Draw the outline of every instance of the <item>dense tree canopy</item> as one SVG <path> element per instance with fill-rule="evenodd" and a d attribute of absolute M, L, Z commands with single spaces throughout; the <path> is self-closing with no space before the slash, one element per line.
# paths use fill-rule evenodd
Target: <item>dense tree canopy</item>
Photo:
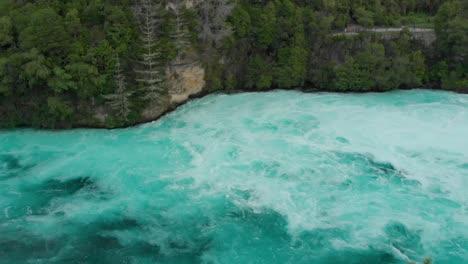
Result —
<path fill-rule="evenodd" d="M 455 53 L 459 57 L 465 51 L 462 38 L 468 36 L 462 27 L 468 24 L 456 19 L 456 15 L 461 15 L 461 1 L 446 1 L 436 18 L 436 23 L 448 22 L 453 24 L 440 25 L 446 31 L 437 30 L 442 37 L 439 46 L 446 48 L 448 53 L 440 54 L 416 41 L 408 31 L 403 31 L 398 35 L 389 39 L 380 37 L 376 34 L 368 34 L 363 36 L 335 37 L 331 33 L 358 26 L 367 27 L 393 27 L 410 26 L 434 27 L 432 21 L 442 1 L 378 1 L 374 0 L 354 1 L 312 0 L 308 1 L 276 0 L 252 1 L 240 0 L 228 20 L 234 32 L 225 52 L 230 59 L 223 71 L 218 71 L 208 78 L 214 83 L 231 83 L 227 80 L 234 75 L 239 88 L 247 88 L 262 89 L 272 87 L 284 88 L 305 87 L 342 91 L 363 91 L 418 87 L 425 85 L 437 85 L 445 77 L 435 78 L 429 71 L 434 61 L 449 57 L 455 59 L 451 54 Z M 460 43 L 452 44 L 442 38 L 449 38 Z M 444 11 L 453 21 L 446 18 L 439 18 Z M 442 67 L 451 63 L 441 62 Z M 456 78 L 460 78 L 460 73 L 456 73 Z M 225 85 L 224 89 L 229 89 L 230 85 Z M 458 71 L 466 72 L 466 68 Z"/>
<path fill-rule="evenodd" d="M 134 29 L 133 19 L 128 7 L 128 1 L 93 1 L 89 0 L 73 1 L 56 1 L 7 1 L 2 8 L 9 10 L 0 12 L 4 14 L 0 19 L 0 43 L 1 49 L 0 90 L 5 98 L 1 98 L 4 112 L 2 122 L 23 122 L 40 126 L 53 126 L 68 120 L 74 116 L 75 106 L 80 100 L 99 100 L 98 96 L 114 89 L 112 81 L 115 54 L 128 58 L 133 52 L 137 43 L 133 40 L 137 33 Z"/>
<path fill-rule="evenodd" d="M 460 87 L 468 87 L 468 1 L 448 1 L 442 5 L 435 19 L 435 28 L 438 35 L 438 44 L 437 55 L 439 60 L 436 71 L 437 77 L 441 79 L 443 88 L 448 89 L 452 89 Z"/>
<path fill-rule="evenodd" d="M 99 122 L 92 116 L 99 112 L 106 113 L 105 125 L 112 127 L 136 122 L 145 107 L 152 104 L 166 104 L 168 94 L 165 79 L 166 67 L 187 63 L 196 58 L 206 69 L 207 88 L 211 90 L 289 88 L 303 87 L 339 91 L 378 91 L 425 86 L 441 87 L 445 89 L 460 90 L 468 87 L 468 0 L 462 0 L 249 0 L 213 0 L 184 2 L 172 0 L 33 0 L 27 1 L 5 0 L 0 2 L 0 126 L 30 125 L 44 127 L 64 127 L 76 124 L 92 125 Z M 431 48 L 417 41 L 405 30 L 390 38 L 383 38 L 377 34 L 365 33 L 355 36 L 333 36 L 333 34 L 356 26 L 371 27 L 434 27 L 438 38 Z"/>

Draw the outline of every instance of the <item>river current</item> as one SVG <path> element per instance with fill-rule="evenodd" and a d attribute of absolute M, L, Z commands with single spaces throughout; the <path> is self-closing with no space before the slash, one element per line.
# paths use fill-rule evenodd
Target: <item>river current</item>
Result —
<path fill-rule="evenodd" d="M 155 122 L 121 130 L 96 130 L 84 129 L 54 132 L 23 129 L 0 132 L 0 263 L 240 263 L 398 263 L 421 262 L 430 257 L 434 264 L 445 263 L 449 264 L 468 263 L 468 96 L 438 91 L 414 90 L 375 94 L 349 94 L 285 92 L 249 93 L 230 95 L 212 95 L 190 102 Z"/>

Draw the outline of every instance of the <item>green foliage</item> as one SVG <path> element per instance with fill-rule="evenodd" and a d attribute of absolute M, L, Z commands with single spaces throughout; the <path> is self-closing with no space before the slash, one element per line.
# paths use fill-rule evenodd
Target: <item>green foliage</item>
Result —
<path fill-rule="evenodd" d="M 78 96 L 85 97 L 97 96 L 101 93 L 100 89 L 105 81 L 104 76 L 101 75 L 96 67 L 90 64 L 80 62 L 78 63 L 73 63 L 65 66 L 65 70 L 72 76 L 71 80 L 74 84 L 78 92 Z"/>
<path fill-rule="evenodd" d="M 461 89 L 468 89 L 468 39 L 468 5 L 466 1 L 452 0 L 444 3 L 441 7 L 435 19 L 435 28 L 438 38 L 437 42 L 438 48 L 437 50 L 440 61 L 439 66 L 442 66 L 439 72 L 432 74 L 437 77 L 444 89 L 456 90 Z"/>
<path fill-rule="evenodd" d="M 277 32 L 276 23 L 277 23 L 275 11 L 275 6 L 272 1 L 262 9 L 258 8 L 252 9 L 252 31 L 254 32 L 255 42 L 258 44 L 259 48 L 265 49 L 272 46 L 274 42 Z"/>
<path fill-rule="evenodd" d="M 370 73 L 366 72 L 366 68 L 360 68 L 360 65 L 351 57 L 347 57 L 346 62 L 342 65 L 338 66 L 336 70 L 337 79 L 335 85 L 337 89 L 345 91 L 359 91 L 363 89 L 369 89 L 373 84 L 371 78 Z"/>
<path fill-rule="evenodd" d="M 11 123 L 12 116 L 20 119 L 16 123 L 48 127 L 67 126 L 78 121 L 72 111 L 75 105 L 102 104 L 100 95 L 112 92 L 116 89 L 113 78 L 116 52 L 126 60 L 136 57 L 139 33 L 131 9 L 130 1 L 124 0 L 91 0 L 73 1 L 56 0 L 52 1 L 1 1 L 0 13 L 0 111 L 7 109 L 16 109 L 17 113 L 8 117 L 0 116 L 0 126 L 7 122 Z M 93 113 L 81 112 L 80 116 L 88 119 Z"/>
<path fill-rule="evenodd" d="M 342 65 L 337 66 L 337 73 L 336 88 L 340 90 L 349 91 L 364 91 L 378 88 L 383 89 L 388 89 L 387 84 L 383 79 L 386 75 L 385 72 L 388 62 L 385 57 L 385 49 L 383 45 L 376 43 L 369 43 L 364 51 L 358 53 L 353 57 L 347 57 L 346 62 Z"/>
<path fill-rule="evenodd" d="M 399 35 L 386 40 L 375 36 L 360 36 L 353 38 L 334 38 L 330 36 L 331 31 L 353 25 L 368 27 L 379 26 L 393 26 L 418 21 L 432 21 L 432 16 L 440 4 L 436 1 L 339 1 L 330 0 L 306 1 L 277 0 L 263 1 L 254 1 L 240 0 L 234 9 L 229 20 L 235 34 L 230 41 L 223 56 L 226 61 L 220 65 L 222 73 L 217 74 L 216 83 L 223 87 L 232 86 L 232 78 L 236 79 L 238 88 L 264 89 L 268 87 L 289 88 L 312 86 L 320 89 L 350 91 L 388 90 L 392 89 L 418 87 L 425 85 L 435 78 L 429 78 L 427 62 L 434 60 L 427 57 L 430 53 L 414 40 L 411 32 L 406 29 Z M 452 38 L 460 41 L 464 35 L 458 34 Z"/>
<path fill-rule="evenodd" d="M 425 57 L 421 51 L 411 51 L 407 49 L 410 40 L 400 39 L 392 42 L 387 51 L 382 44 L 374 43 L 369 43 L 364 51 L 359 52 L 353 56 L 348 56 L 345 63 L 337 67 L 336 89 L 346 91 L 388 90 L 400 88 L 420 87 L 427 80 L 427 68 L 425 64 Z M 392 46 L 396 47 L 396 54 L 391 56 L 387 55 Z"/>
<path fill-rule="evenodd" d="M 275 86 L 281 88 L 289 88 L 302 86 L 306 81 L 308 51 L 305 47 L 306 43 L 304 20 L 304 10 L 289 0 L 276 0 L 261 4 L 253 4 L 248 1 L 244 1 L 235 8 L 229 20 L 235 31 L 235 38 L 230 50 L 233 58 L 240 58 L 236 63 L 244 63 L 247 67 L 224 69 L 230 73 L 223 74 L 227 76 L 236 76 L 237 82 L 240 87 L 260 89 Z M 243 57 L 247 54 L 251 54 L 253 56 Z"/>
<path fill-rule="evenodd" d="M 48 79 L 48 86 L 53 89 L 56 93 L 60 93 L 71 89 L 75 89 L 77 88 L 75 84 L 72 80 L 73 76 L 65 70 L 59 67 L 55 67 L 53 70 L 53 75 L 52 77 Z"/>
<path fill-rule="evenodd" d="M 251 21 L 249 13 L 245 10 L 243 9 L 242 5 L 238 5 L 233 11 L 231 17 L 230 16 L 230 21 L 233 27 L 235 33 L 237 37 L 242 38 L 248 36 L 250 32 L 251 26 Z"/>
<path fill-rule="evenodd" d="M 0 17 L 0 47 L 4 47 L 13 44 L 13 27 L 12 22 L 10 17 L 4 16 L 6 17 Z"/>
<path fill-rule="evenodd" d="M 36 49 L 31 49 L 30 53 L 26 54 L 28 61 L 23 66 L 23 71 L 21 77 L 24 81 L 28 82 L 30 88 L 32 88 L 36 85 L 47 81 L 47 80 L 51 74 L 51 71 L 47 64 L 46 57 L 38 52 Z"/>
<path fill-rule="evenodd" d="M 271 87 L 273 78 L 271 70 L 270 63 L 260 56 L 256 54 L 256 56 L 250 58 L 247 67 L 247 77 L 246 84 L 247 88 L 252 88 L 263 89 Z"/>
<path fill-rule="evenodd" d="M 57 14 L 52 8 L 44 8 L 44 9 L 40 9 L 31 14 L 30 22 L 26 28 L 21 31 L 19 38 L 20 46 L 24 49 L 29 49 L 36 48 L 39 52 L 47 54 L 60 55 L 68 51 L 69 37 L 65 30 L 65 28 L 62 17 Z"/>
<path fill-rule="evenodd" d="M 374 25 L 374 21 L 373 16 L 374 16 L 373 12 L 367 10 L 363 7 L 360 7 L 355 10 L 355 16 L 358 23 L 363 26 L 367 27 L 371 27 Z"/>
<path fill-rule="evenodd" d="M 70 118 L 73 113 L 73 110 L 69 104 L 65 101 L 64 101 L 59 97 L 49 97 L 47 101 L 48 113 L 50 116 L 52 120 L 63 121 L 64 121 Z"/>
<path fill-rule="evenodd" d="M 426 13 L 413 13 L 400 17 L 398 24 L 407 26 L 411 27 L 424 28 L 434 28 L 434 16 L 431 15 Z"/>
<path fill-rule="evenodd" d="M 380 91 L 430 85 L 451 90 L 468 89 L 468 7 L 465 0 L 356 1 L 348 0 L 269 0 L 205 1 L 188 9 L 178 1 L 162 1 L 150 18 L 155 20 L 151 33 L 143 34 L 142 17 L 135 16 L 135 1 L 123 0 L 81 0 L 77 1 L 55 0 L 20 1 L 6 0 L 0 2 L 0 112 L 9 114 L 0 116 L 0 126 L 22 124 L 48 127 L 67 126 L 84 121 L 88 124 L 95 124 L 92 118 L 96 109 L 100 108 L 110 115 L 107 125 L 118 126 L 137 120 L 146 103 L 140 75 L 153 72 L 149 83 L 164 82 L 164 66 L 188 63 L 201 59 L 205 68 L 207 89 L 211 91 L 243 89 L 294 88 L 314 88 L 338 91 Z M 371 33 L 354 36 L 334 36 L 332 34 L 357 25 L 365 27 L 398 26 L 404 25 L 435 28 L 438 39 L 434 47 L 425 47 L 414 38 L 408 29 L 389 37 Z M 106 100 L 106 95 L 126 95 L 125 105 L 132 106 L 123 119 L 119 117 Z M 117 91 L 117 79 L 125 80 L 126 93 Z M 116 78 L 116 57 L 121 61 L 120 77 Z M 150 61 L 152 67 L 141 68 Z"/>
<path fill-rule="evenodd" d="M 275 69 L 275 77 L 274 81 L 278 87 L 283 88 L 299 87 L 304 85 L 306 76 L 306 69 L 307 51 L 300 47 L 287 47 L 279 50 L 278 58 L 278 62 Z"/>

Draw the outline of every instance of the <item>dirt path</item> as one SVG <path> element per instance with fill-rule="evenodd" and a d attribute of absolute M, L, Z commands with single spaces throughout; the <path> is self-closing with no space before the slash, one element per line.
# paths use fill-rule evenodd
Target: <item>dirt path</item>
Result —
<path fill-rule="evenodd" d="M 405 28 L 402 27 L 398 28 L 353 28 L 352 30 L 348 30 L 346 29 L 342 32 L 340 32 L 332 34 L 334 36 L 358 35 L 359 33 L 364 32 L 389 33 L 400 32 Z M 408 30 L 412 33 L 421 33 L 434 32 L 434 30 L 433 29 L 423 28 L 408 28 Z"/>

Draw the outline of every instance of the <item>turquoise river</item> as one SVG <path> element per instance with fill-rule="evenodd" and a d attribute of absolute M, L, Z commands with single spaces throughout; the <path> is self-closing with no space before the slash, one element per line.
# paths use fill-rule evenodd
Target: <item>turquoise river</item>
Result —
<path fill-rule="evenodd" d="M 430 257 L 434 264 L 468 264 L 468 96 L 440 91 L 413 90 L 376 94 L 299 93 L 282 91 L 228 95 L 212 95 L 190 102 L 155 122 L 127 129 L 103 130 L 38 131 L 27 129 L 0 131 L 0 263 L 176 263 L 274 264 L 279 263 L 420 263 Z"/>

